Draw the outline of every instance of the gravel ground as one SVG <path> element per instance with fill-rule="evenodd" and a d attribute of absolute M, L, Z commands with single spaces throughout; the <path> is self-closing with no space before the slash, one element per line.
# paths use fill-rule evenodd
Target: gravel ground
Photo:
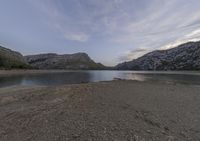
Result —
<path fill-rule="evenodd" d="M 67 85 L 52 87 L 25 87 L 19 86 L 0 89 L 0 141 L 200 141 L 200 86 L 177 84 L 170 84 L 154 82 L 118 81 L 112 81 L 110 82 L 103 82 L 84 84 Z"/>

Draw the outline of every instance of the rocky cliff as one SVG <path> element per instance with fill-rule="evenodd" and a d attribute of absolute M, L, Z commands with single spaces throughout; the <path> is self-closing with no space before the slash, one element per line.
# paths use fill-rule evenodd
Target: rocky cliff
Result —
<path fill-rule="evenodd" d="M 145 56 L 140 57 L 137 59 L 127 62 L 122 63 L 117 65 L 115 68 L 119 70 L 200 70 L 200 41 L 198 42 L 192 42 L 186 43 L 174 48 L 166 50 L 157 50 L 144 55 Z"/>
<path fill-rule="evenodd" d="M 23 57 L 19 52 L 13 51 L 9 49 L 5 48 L 1 46 L 0 47 L 0 69 L 12 69 L 23 68 L 27 68 L 29 67 L 26 63 Z"/>
<path fill-rule="evenodd" d="M 85 53 L 81 53 L 69 54 L 61 55 L 50 53 L 48 54 L 43 54 L 35 55 L 25 56 L 25 59 L 29 65 L 30 64 L 33 68 L 42 69 L 71 69 L 76 70 L 80 69 L 85 70 L 92 69 L 90 70 L 97 69 L 102 69 L 106 68 L 101 64 L 100 63 L 96 63 Z"/>

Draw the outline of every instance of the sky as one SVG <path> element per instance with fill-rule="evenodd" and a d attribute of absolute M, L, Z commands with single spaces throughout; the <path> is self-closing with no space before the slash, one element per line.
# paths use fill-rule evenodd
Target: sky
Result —
<path fill-rule="evenodd" d="M 128 61 L 136 58 L 150 51 L 160 49 L 167 49 L 189 41 L 196 41 L 200 40 L 200 0 L 0 0 L 0 45 L 20 52 L 24 55 L 47 53 L 69 54 L 79 52 L 86 52 L 94 61 L 103 63 L 105 65 L 115 65 L 124 61 Z"/>

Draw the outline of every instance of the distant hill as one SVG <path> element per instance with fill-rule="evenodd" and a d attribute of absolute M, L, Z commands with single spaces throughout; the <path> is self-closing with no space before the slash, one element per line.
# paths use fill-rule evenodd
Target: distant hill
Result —
<path fill-rule="evenodd" d="M 158 50 L 148 53 L 137 59 L 127 62 L 121 63 L 114 67 L 106 67 L 100 63 L 94 62 L 86 53 L 82 53 L 68 54 L 60 55 L 52 53 L 35 55 L 23 56 L 19 52 L 13 51 L 4 47 L 0 46 L 0 69 L 24 69 L 28 68 L 41 69 L 58 69 L 81 70 L 101 70 L 106 69 L 129 70 L 200 70 L 200 41 L 198 42 L 191 42 L 183 44 L 171 49 L 165 50 Z"/>
<path fill-rule="evenodd" d="M 102 69 L 106 69 L 106 67 L 99 63 L 95 63 L 86 53 L 82 53 L 68 54 L 60 55 L 52 53 L 48 53 L 50 54 L 45 54 L 33 55 L 25 56 L 25 59 L 29 65 L 30 64 L 33 68 L 42 69 L 62 69 L 77 70 L 81 69 L 82 70 L 93 70 Z"/>
<path fill-rule="evenodd" d="M 115 67 L 118 70 L 200 70 L 200 41 L 198 42 L 190 42 L 180 45 L 177 47 L 171 49 L 165 50 L 158 50 L 148 53 L 137 59 L 119 64 Z"/>
<path fill-rule="evenodd" d="M 28 66 L 24 59 L 22 55 L 19 52 L 13 51 L 4 47 L 0 46 L 0 69 L 20 69 L 29 68 L 29 64 Z"/>

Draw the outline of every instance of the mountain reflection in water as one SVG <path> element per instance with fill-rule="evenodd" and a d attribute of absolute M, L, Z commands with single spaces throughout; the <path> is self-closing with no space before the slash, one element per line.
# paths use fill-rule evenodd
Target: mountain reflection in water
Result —
<path fill-rule="evenodd" d="M 170 82 L 175 83 L 196 84 L 200 85 L 200 73 L 198 72 L 167 72 L 137 71 L 68 71 L 64 72 L 61 72 L 33 74 L 16 75 L 12 76 L 1 76 L 0 79 L 0 87 L 5 87 L 19 85 L 37 85 L 50 86 L 54 85 L 71 84 L 86 83 L 90 82 L 107 81 L 113 80 L 115 78 L 127 79 L 141 81 L 151 81 Z"/>

